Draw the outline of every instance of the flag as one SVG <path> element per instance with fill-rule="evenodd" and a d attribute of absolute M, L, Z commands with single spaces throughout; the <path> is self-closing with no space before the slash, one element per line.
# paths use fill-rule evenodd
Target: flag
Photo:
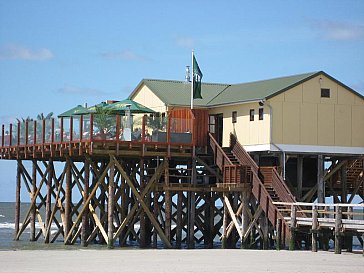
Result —
<path fill-rule="evenodd" d="M 201 82 L 203 75 L 194 56 L 193 57 L 193 80 L 193 99 L 198 99 L 196 98 L 202 99 L 201 92 Z"/>

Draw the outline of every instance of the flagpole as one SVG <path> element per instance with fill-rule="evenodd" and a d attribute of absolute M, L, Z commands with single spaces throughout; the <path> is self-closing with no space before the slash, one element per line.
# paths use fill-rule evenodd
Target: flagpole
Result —
<path fill-rule="evenodd" d="M 191 86 L 191 109 L 193 109 L 193 98 L 194 82 L 194 60 L 193 62 L 194 58 L 194 51 L 192 48 L 192 59 L 191 57 L 192 64 L 191 69 L 192 67 L 191 71 L 192 75 L 191 79 L 192 77 Z"/>

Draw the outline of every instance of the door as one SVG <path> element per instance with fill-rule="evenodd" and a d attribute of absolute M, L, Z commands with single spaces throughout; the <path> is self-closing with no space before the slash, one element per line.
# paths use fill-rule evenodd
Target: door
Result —
<path fill-rule="evenodd" d="M 219 145 L 222 146 L 223 132 L 223 114 L 217 114 L 213 115 L 209 115 L 209 131 L 214 137 Z"/>

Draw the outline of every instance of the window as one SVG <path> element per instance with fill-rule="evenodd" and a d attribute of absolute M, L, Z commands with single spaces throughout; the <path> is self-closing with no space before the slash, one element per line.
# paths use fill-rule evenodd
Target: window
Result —
<path fill-rule="evenodd" d="M 232 114 L 232 123 L 236 123 L 237 121 L 237 111 L 233 111 Z"/>
<path fill-rule="evenodd" d="M 255 113 L 254 109 L 250 109 L 250 121 L 254 121 L 254 113 L 255 115 L 254 111 Z"/>
<path fill-rule="evenodd" d="M 211 133 L 215 133 L 215 116 L 211 115 L 209 117 L 209 132 Z"/>
<path fill-rule="evenodd" d="M 330 89 L 326 88 L 321 88 L 321 97 L 324 98 L 330 98 Z"/>
<path fill-rule="evenodd" d="M 264 108 L 259 108 L 259 120 L 263 120 L 264 114 Z"/>

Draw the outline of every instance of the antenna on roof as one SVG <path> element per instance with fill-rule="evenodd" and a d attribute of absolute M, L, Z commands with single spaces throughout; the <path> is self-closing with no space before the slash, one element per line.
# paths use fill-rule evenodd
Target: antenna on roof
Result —
<path fill-rule="evenodd" d="M 190 78 L 190 66 L 186 66 L 186 70 L 185 73 L 186 71 L 185 78 L 186 82 L 190 82 L 191 81 Z"/>

